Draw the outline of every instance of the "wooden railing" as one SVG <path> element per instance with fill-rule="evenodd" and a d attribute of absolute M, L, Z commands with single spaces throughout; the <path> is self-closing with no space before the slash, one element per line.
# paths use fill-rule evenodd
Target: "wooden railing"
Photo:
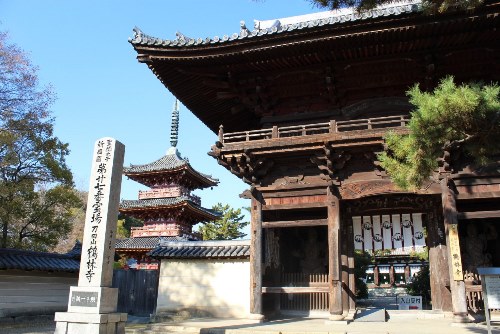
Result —
<path fill-rule="evenodd" d="M 409 120 L 407 115 L 401 115 L 399 116 L 392 116 L 373 118 L 344 121 L 339 121 L 331 120 L 330 122 L 311 124 L 278 127 L 274 126 L 270 128 L 229 133 L 224 133 L 222 125 L 219 130 L 219 140 L 222 144 L 279 138 L 296 137 L 320 134 L 324 134 L 362 130 L 370 130 L 388 128 L 405 127 Z"/>
<path fill-rule="evenodd" d="M 263 287 L 263 293 L 277 293 L 281 294 L 280 299 L 280 307 L 282 310 L 305 311 L 328 311 L 329 303 L 329 299 L 328 274 L 296 273 L 283 273 L 278 287 Z"/>
<path fill-rule="evenodd" d="M 477 312 L 480 310 L 484 310 L 484 305 L 482 289 L 480 278 L 479 274 L 472 272 L 468 272 L 467 269 L 464 273 L 464 278 L 466 299 L 467 307 L 468 311 Z"/>
<path fill-rule="evenodd" d="M 480 310 L 484 310 L 484 304 L 483 299 L 482 286 L 480 285 L 470 285 L 466 284 L 465 287 L 467 306 L 468 310 L 470 311 L 477 312 Z"/>

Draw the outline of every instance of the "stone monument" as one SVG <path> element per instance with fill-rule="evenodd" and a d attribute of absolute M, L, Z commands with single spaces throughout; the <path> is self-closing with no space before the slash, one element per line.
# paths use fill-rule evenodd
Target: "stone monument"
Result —
<path fill-rule="evenodd" d="M 112 281 L 116 232 L 125 146 L 112 138 L 100 138 L 95 144 L 88 197 L 78 285 L 70 288 L 70 292 L 67 312 L 56 312 L 55 317 L 56 324 L 55 334 L 123 334 L 125 330 L 126 313 L 117 313 L 118 289 L 112 287 Z"/>

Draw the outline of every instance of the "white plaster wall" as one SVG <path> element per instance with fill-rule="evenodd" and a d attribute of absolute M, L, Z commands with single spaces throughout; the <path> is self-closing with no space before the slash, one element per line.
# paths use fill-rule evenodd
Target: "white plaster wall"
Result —
<path fill-rule="evenodd" d="M 78 273 L 61 273 L 13 270 L 2 270 L 0 273 L 0 318 L 30 315 L 39 315 L 54 314 L 54 312 L 67 310 L 70 286 L 75 286 L 78 282 Z"/>
<path fill-rule="evenodd" d="M 159 287 L 156 313 L 169 312 L 175 312 L 183 310 L 193 310 L 207 312 L 214 317 L 226 317 L 245 318 L 249 317 L 250 297 L 250 268 L 248 260 L 211 260 L 162 260 L 160 268 Z"/>

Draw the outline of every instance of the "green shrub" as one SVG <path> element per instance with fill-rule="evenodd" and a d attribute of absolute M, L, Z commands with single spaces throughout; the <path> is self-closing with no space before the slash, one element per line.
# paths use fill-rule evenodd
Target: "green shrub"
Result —
<path fill-rule="evenodd" d="M 406 290 L 409 295 L 422 296 L 424 305 L 430 305 L 431 300 L 430 291 L 430 274 L 428 266 L 423 266 L 419 272 L 414 276 L 412 282 L 406 286 Z"/>

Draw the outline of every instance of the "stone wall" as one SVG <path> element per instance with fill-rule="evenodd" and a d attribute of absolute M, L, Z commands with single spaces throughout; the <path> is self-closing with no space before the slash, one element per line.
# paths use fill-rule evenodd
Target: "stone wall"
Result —
<path fill-rule="evenodd" d="M 250 269 L 248 260 L 213 259 L 201 260 L 165 260 L 161 261 L 157 307 L 156 312 L 157 314 L 186 312 L 194 316 L 247 318 L 249 314 L 250 296 Z"/>

